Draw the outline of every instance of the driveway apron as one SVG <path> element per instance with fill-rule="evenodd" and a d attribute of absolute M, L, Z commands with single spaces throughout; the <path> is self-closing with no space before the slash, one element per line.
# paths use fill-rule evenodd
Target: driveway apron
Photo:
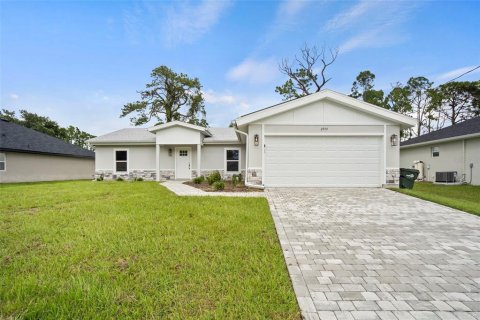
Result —
<path fill-rule="evenodd" d="M 480 217 L 384 189 L 356 189 L 300 188 L 296 189 L 272 188 L 266 192 L 289 272 L 302 314 L 305 319 L 480 319 Z"/>

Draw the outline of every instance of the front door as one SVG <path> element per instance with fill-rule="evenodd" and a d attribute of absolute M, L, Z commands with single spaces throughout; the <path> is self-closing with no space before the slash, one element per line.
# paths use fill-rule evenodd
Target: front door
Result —
<path fill-rule="evenodd" d="M 174 150 L 176 150 L 175 163 L 175 178 L 178 179 L 191 179 L 191 148 L 187 147 L 178 147 Z"/>

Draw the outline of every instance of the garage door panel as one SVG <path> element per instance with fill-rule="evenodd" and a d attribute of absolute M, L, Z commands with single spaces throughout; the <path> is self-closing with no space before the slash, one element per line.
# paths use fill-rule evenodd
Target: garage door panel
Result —
<path fill-rule="evenodd" d="M 265 156 L 265 186 L 353 186 L 376 187 L 380 185 L 380 170 L 382 161 L 381 137 L 279 137 L 266 137 Z"/>

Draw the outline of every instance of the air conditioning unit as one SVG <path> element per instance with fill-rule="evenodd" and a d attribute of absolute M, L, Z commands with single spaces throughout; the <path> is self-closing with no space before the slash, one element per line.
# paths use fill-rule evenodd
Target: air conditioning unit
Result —
<path fill-rule="evenodd" d="M 449 172 L 436 172 L 436 177 L 435 182 L 446 183 L 452 183 L 456 182 L 457 174 L 457 172 L 456 171 L 453 171 Z"/>

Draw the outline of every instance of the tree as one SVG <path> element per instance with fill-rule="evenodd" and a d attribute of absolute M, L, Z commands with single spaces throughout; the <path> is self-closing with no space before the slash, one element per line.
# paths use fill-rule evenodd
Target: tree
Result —
<path fill-rule="evenodd" d="M 355 81 L 353 82 L 350 96 L 357 99 L 361 98 L 363 101 L 382 107 L 386 108 L 387 106 L 384 98 L 384 94 L 383 90 L 374 90 L 374 84 L 375 76 L 370 70 L 366 70 L 360 72 Z"/>
<path fill-rule="evenodd" d="M 409 99 L 409 93 L 408 89 L 404 87 L 401 83 L 396 83 L 388 95 L 385 99 L 385 107 L 390 110 L 400 113 L 405 114 L 410 114 L 412 109 Z M 404 129 L 400 131 L 401 137 L 407 139 L 411 137 L 412 133 L 411 129 Z"/>
<path fill-rule="evenodd" d="M 435 104 L 443 118 L 452 125 L 471 118 L 480 115 L 480 81 L 469 82 L 469 81 L 462 82 L 450 82 L 439 86 L 434 92 L 438 95 Z"/>
<path fill-rule="evenodd" d="M 161 66 L 154 69 L 151 73 L 151 82 L 146 85 L 146 89 L 138 92 L 140 94 L 141 100 L 124 105 L 121 111 L 121 117 L 125 117 L 133 113 L 135 116 L 130 118 L 131 123 L 137 126 L 147 123 L 154 119 L 156 124 L 160 124 L 177 120 L 207 127 L 206 114 L 204 106 L 204 101 L 201 90 L 202 86 L 197 78 L 191 78 L 182 73 L 177 73 L 165 66 Z"/>
<path fill-rule="evenodd" d="M 416 137 L 424 133 L 424 128 L 429 133 L 432 129 L 431 124 L 435 119 L 434 112 L 435 114 L 435 104 L 431 103 L 434 93 L 432 89 L 433 82 L 429 81 L 426 77 L 421 76 L 417 77 L 411 77 L 407 82 L 406 89 L 408 93 L 408 99 L 411 106 L 410 112 L 417 120 L 417 124 L 415 132 Z"/>
<path fill-rule="evenodd" d="M 40 132 L 79 146 L 83 148 L 88 148 L 87 140 L 95 137 L 95 136 L 83 131 L 76 127 L 70 126 L 66 128 L 61 127 L 56 121 L 52 120 L 48 117 L 43 116 L 23 110 L 19 111 L 20 115 L 18 118 L 15 112 L 5 109 L 0 110 L 0 117 L 9 121 Z"/>
<path fill-rule="evenodd" d="M 306 44 L 300 51 L 300 56 L 296 55 L 293 63 L 287 59 L 283 59 L 279 66 L 279 71 L 290 78 L 282 85 L 276 87 L 275 91 L 283 96 L 284 101 L 308 95 L 312 93 L 320 91 L 331 79 L 326 76 L 327 68 L 334 63 L 338 55 L 338 49 L 327 49 L 323 47 L 319 52 L 316 46 L 310 47 Z"/>

